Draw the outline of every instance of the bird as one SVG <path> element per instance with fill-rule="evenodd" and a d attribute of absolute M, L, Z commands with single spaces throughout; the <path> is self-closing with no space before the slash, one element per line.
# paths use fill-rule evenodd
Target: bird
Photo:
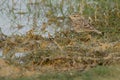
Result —
<path fill-rule="evenodd" d="M 68 17 L 70 18 L 73 30 L 78 33 L 83 32 L 94 32 L 98 34 L 102 34 L 101 33 L 99 30 L 95 29 L 93 25 L 90 23 L 89 19 L 87 19 L 83 16 L 79 14 L 73 14 Z"/>

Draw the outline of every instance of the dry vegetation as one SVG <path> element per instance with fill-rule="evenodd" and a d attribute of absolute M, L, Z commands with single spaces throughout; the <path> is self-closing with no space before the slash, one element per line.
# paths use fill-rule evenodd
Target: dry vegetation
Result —
<path fill-rule="evenodd" d="M 112 3 L 108 0 L 104 1 L 100 0 L 94 2 L 98 2 L 98 4 L 93 3 L 93 5 L 84 0 L 78 1 L 80 0 L 75 0 L 76 4 L 75 6 L 68 0 L 65 1 L 63 0 L 61 2 L 58 6 L 52 4 L 51 0 L 41 0 L 41 4 L 50 8 L 48 10 L 45 14 L 48 19 L 48 22 L 43 22 L 42 26 L 41 24 L 42 30 L 41 28 L 42 33 L 43 33 L 47 32 L 45 31 L 47 27 L 53 24 L 59 28 L 65 25 L 69 27 L 58 32 L 56 30 L 55 35 L 55 37 L 52 37 L 49 33 L 47 38 L 42 36 L 41 34 L 35 34 L 35 29 L 37 24 L 37 20 L 36 15 L 37 17 L 38 12 L 35 13 L 33 17 L 33 28 L 26 33 L 26 35 L 14 35 L 10 37 L 8 37 L 4 40 L 0 42 L 0 47 L 3 51 L 3 53 L 4 61 L 1 58 L 0 65 L 0 76 L 1 74 L 5 74 L 1 72 L 5 70 L 1 62 L 6 62 L 4 63 L 7 68 L 8 64 L 10 69 L 16 70 L 14 71 L 17 73 L 9 73 L 2 76 L 11 76 L 11 74 L 18 74 L 20 78 L 20 76 L 24 76 L 24 72 L 27 75 L 30 75 L 26 72 L 31 73 L 30 76 L 34 74 L 39 72 L 39 73 L 49 71 L 47 72 L 54 71 L 66 71 L 73 70 L 84 71 L 97 66 L 105 66 L 110 65 L 114 63 L 119 63 L 120 59 L 120 23 L 119 25 L 120 19 L 120 4 L 119 6 L 120 1 L 118 0 L 112 0 Z M 68 16 L 75 12 L 80 13 L 84 16 L 90 19 L 91 22 L 95 27 L 96 28 L 102 32 L 102 35 L 96 34 L 94 32 L 88 33 L 77 33 L 68 29 L 72 26 L 70 26 L 70 22 Z M 37 10 L 37 8 L 40 3 L 35 3 L 29 2 L 28 7 L 29 5 L 29 11 L 30 6 L 35 5 L 36 5 L 35 10 Z M 64 12 L 63 8 L 66 3 L 70 3 L 68 6 L 68 11 Z M 21 53 L 25 56 L 20 57 L 16 57 L 16 53 Z M 83 75 L 84 80 L 88 80 L 90 79 L 86 79 L 87 71 L 84 76 Z M 57 13 L 62 14 L 62 16 L 56 16 Z M 24 14 L 19 12 L 18 14 L 22 15 Z M 77 3 L 77 2 L 82 2 L 78 4 Z M 81 9 L 82 6 L 84 10 Z M 88 74 L 90 74 L 89 71 Z M 19 29 L 21 28 L 20 26 Z"/>

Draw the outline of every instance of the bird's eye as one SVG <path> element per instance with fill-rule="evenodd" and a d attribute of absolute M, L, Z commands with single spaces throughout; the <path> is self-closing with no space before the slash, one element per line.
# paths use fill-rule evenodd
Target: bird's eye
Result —
<path fill-rule="evenodd" d="M 76 15 L 72 16 L 75 17 L 76 17 Z"/>

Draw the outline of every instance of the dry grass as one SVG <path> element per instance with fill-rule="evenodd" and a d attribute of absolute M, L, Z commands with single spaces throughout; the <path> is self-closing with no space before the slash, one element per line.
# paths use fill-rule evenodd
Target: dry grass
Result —
<path fill-rule="evenodd" d="M 49 78 L 57 80 L 61 79 L 61 77 L 66 80 L 74 80 L 72 79 L 78 80 L 79 78 L 85 80 L 91 80 L 95 79 L 104 80 L 110 76 L 111 80 L 115 79 L 116 75 L 120 72 L 116 70 L 113 70 L 114 66 L 109 68 L 103 67 L 120 61 L 120 27 L 119 29 L 120 23 L 119 25 L 120 19 L 120 9 L 119 0 L 105 1 L 99 0 L 101 1 L 93 1 L 97 3 L 90 3 L 87 1 L 72 0 L 72 1 L 76 2 L 72 4 L 70 0 L 62 1 L 64 0 L 61 1 L 59 5 L 53 5 L 53 3 L 49 0 L 41 0 L 41 4 L 48 8 L 48 9 L 45 13 L 44 11 L 45 17 L 49 18 L 48 19 L 48 22 L 43 22 L 42 28 L 42 32 L 43 34 L 47 32 L 46 29 L 49 26 L 51 26 L 57 30 L 58 28 L 62 28 L 59 32 L 55 31 L 55 35 L 54 39 L 49 33 L 48 38 L 46 38 L 42 37 L 41 34 L 37 35 L 36 33 L 35 35 L 35 28 L 37 25 L 37 14 L 42 11 L 36 10 L 40 8 L 39 3 L 34 3 L 30 2 L 27 7 L 28 7 L 29 15 L 34 15 L 33 18 L 33 24 L 32 24 L 34 28 L 27 32 L 26 35 L 22 36 L 14 35 L 10 37 L 7 37 L 5 41 L 0 41 L 0 46 L 3 50 L 3 57 L 4 55 L 6 62 L 12 65 L 8 65 L 5 69 L 3 68 L 0 70 L 4 72 L 6 69 L 6 75 L 16 74 L 19 73 L 19 69 L 16 68 L 16 66 L 31 72 L 30 74 L 34 73 L 34 71 L 39 72 L 39 71 L 43 72 L 50 71 L 63 71 L 78 70 L 78 72 L 68 74 L 67 72 L 58 74 L 48 74 L 42 75 L 37 78 L 41 78 L 44 80 L 50 79 Z M 102 32 L 104 34 L 100 35 L 96 34 L 91 32 L 92 33 L 77 33 L 73 31 L 70 31 L 70 22 L 68 16 L 76 12 L 81 14 L 87 18 L 89 18 L 91 23 L 96 28 Z M 34 6 L 32 5 L 36 5 L 35 14 L 31 12 L 30 6 Z M 25 54 L 25 56 L 21 57 L 16 57 L 16 53 L 19 53 L 17 52 Z M 66 6 L 68 3 L 68 7 L 67 11 L 63 10 L 65 4 Z M 17 71 L 17 73 L 10 73 L 9 69 Z M 86 71 L 82 74 L 79 73 L 79 69 L 80 71 L 89 70 L 87 71 Z M 112 69 L 115 74 L 114 76 L 110 75 L 112 74 Z M 57 16 L 59 12 L 62 16 Z M 18 14 L 23 15 L 22 11 Z M 65 25 L 69 28 L 64 29 Z M 118 69 L 117 65 L 114 69 Z M 92 67 L 96 67 L 95 69 L 91 69 Z M 119 75 L 115 80 L 119 79 Z M 95 66 L 99 66 L 102 65 L 101 67 L 97 67 Z M 8 71 L 6 68 L 9 66 Z M 15 14 L 14 11 L 13 9 L 13 14 Z M 3 74 L 4 75 L 5 74 L 1 72 L 1 74 Z M 58 79 L 54 78 L 57 77 Z"/>

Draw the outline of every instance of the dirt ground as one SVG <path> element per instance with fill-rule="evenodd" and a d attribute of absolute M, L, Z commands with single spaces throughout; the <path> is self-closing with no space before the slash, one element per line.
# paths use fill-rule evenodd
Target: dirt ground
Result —
<path fill-rule="evenodd" d="M 29 71 L 25 69 L 26 70 L 23 70 L 19 67 L 12 65 L 7 64 L 5 61 L 6 60 L 0 59 L 0 77 L 9 77 L 14 78 L 23 76 L 27 76 L 27 77 L 31 76 L 35 74 L 39 74 L 37 72 L 33 71 Z"/>

